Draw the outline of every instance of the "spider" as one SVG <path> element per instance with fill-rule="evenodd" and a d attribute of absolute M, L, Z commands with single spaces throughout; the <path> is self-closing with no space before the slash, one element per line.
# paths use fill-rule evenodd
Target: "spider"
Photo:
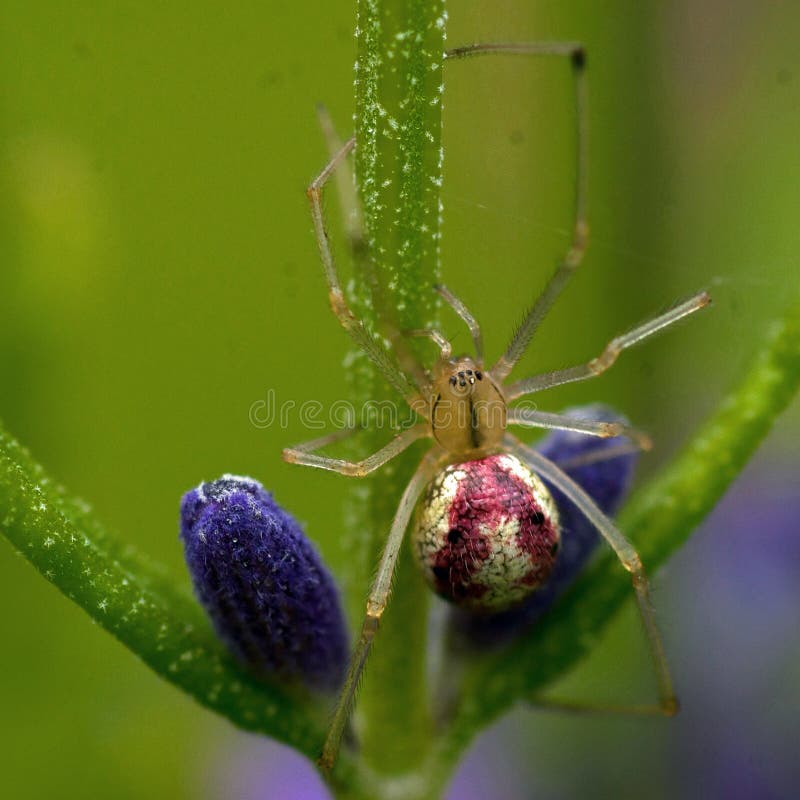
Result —
<path fill-rule="evenodd" d="M 484 363 L 481 327 L 465 305 L 444 285 L 435 290 L 469 328 L 475 353 L 454 357 L 449 341 L 436 329 L 405 332 L 430 339 L 440 351 L 430 370 L 420 366 L 392 319 L 383 322 L 396 356 L 353 314 L 344 295 L 328 239 L 322 205 L 322 189 L 356 145 L 355 137 L 340 145 L 323 118 L 333 158 L 306 190 L 334 315 L 386 379 L 422 419 L 366 459 L 355 462 L 320 455 L 317 451 L 354 433 L 354 427 L 283 450 L 283 460 L 359 478 L 373 472 L 421 438 L 434 440 L 400 499 L 367 601 L 365 616 L 318 764 L 329 772 L 335 761 L 360 677 L 387 601 L 400 546 L 416 505 L 420 504 L 413 536 L 417 558 L 432 586 L 450 599 L 479 610 L 494 611 L 511 606 L 546 581 L 559 547 L 558 511 L 542 479 L 561 490 L 600 532 L 630 574 L 657 678 L 659 703 L 648 710 L 671 716 L 679 710 L 651 602 L 648 580 L 637 552 L 585 491 L 552 462 L 508 433 L 508 426 L 560 429 L 598 437 L 627 436 L 631 448 L 649 449 L 649 438 L 627 426 L 508 406 L 511 401 L 549 388 L 598 376 L 611 367 L 621 352 L 708 305 L 711 299 L 704 291 L 610 341 L 599 355 L 586 363 L 509 382 L 507 378 L 527 348 L 537 328 L 581 262 L 587 246 L 587 100 L 585 51 L 582 44 L 566 42 L 475 44 L 446 51 L 445 61 L 486 54 L 560 56 L 570 60 L 573 74 L 577 148 L 573 230 L 569 248 L 499 359 L 488 367 Z M 479 588 L 458 576 L 443 553 L 469 535 L 469 530 L 486 522 L 474 508 L 488 505 L 489 513 L 508 510 L 502 533 L 489 543 L 497 556 L 488 553 Z M 461 510 L 454 510 L 454 493 L 462 496 Z M 342 190 L 342 205 L 354 203 Z M 518 536 L 524 523 L 526 536 Z"/>

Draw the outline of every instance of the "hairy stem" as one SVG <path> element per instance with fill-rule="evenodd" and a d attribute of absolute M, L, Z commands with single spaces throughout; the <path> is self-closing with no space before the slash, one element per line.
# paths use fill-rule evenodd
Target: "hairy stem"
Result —
<path fill-rule="evenodd" d="M 355 306 L 370 326 L 379 330 L 386 321 L 397 330 L 427 327 L 434 321 L 438 301 L 432 286 L 438 281 L 440 214 L 439 191 L 442 177 L 441 110 L 445 15 L 443 0 L 358 0 L 358 52 L 355 80 L 356 104 L 356 177 L 366 228 L 366 257 L 357 265 Z M 427 751 L 431 727 L 425 685 L 427 594 L 404 546 L 398 565 L 392 600 L 384 616 L 357 707 L 361 746 L 366 761 L 380 773 L 393 774 L 409 771 L 419 764 Z M 363 558 L 349 574 L 351 592 L 358 598 L 354 614 L 364 615 L 364 601 L 380 549 L 388 532 L 401 492 L 420 458 L 420 448 L 413 449 L 366 482 L 348 519 L 348 529 L 360 532 L 353 544 Z M 382 381 L 370 370 L 354 369 L 354 390 L 359 401 L 391 399 Z M 390 432 L 380 424 L 372 440 L 376 447 L 384 443 Z"/>

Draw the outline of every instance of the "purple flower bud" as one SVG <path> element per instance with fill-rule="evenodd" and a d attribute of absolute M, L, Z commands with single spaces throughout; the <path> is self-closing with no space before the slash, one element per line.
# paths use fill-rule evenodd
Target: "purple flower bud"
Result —
<path fill-rule="evenodd" d="M 547 582 L 519 607 L 489 616 L 468 615 L 459 610 L 453 611 L 450 622 L 454 647 L 485 645 L 506 640 L 541 617 L 582 569 L 600 542 L 600 534 L 580 511 L 556 487 L 548 486 L 558 507 L 561 526 L 561 548 L 556 562 Z M 536 450 L 558 465 L 590 495 L 604 513 L 611 516 L 617 511 L 627 493 L 637 458 L 636 452 L 623 450 L 629 441 L 623 437 L 604 439 L 567 431 L 554 431 L 537 445 Z M 563 413 L 583 420 L 628 423 L 624 417 L 601 403 L 567 409 Z"/>
<path fill-rule="evenodd" d="M 216 481 L 204 483 L 184 495 L 181 505 L 181 532 L 187 565 L 198 597 L 212 621 L 217 633 L 241 662 L 260 675 L 299 680 L 311 689 L 336 690 L 343 677 L 349 649 L 347 630 L 336 584 L 295 519 L 282 509 L 259 483 L 250 478 L 226 475 Z"/>

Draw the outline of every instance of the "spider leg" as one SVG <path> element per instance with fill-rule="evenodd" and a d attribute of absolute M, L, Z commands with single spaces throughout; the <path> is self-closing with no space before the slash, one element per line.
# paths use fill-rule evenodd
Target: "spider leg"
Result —
<path fill-rule="evenodd" d="M 406 335 L 411 336 L 429 338 L 440 348 L 440 355 L 443 360 L 449 359 L 452 354 L 452 349 L 449 341 L 443 335 L 440 331 L 433 329 L 414 329 L 405 331 Z"/>
<path fill-rule="evenodd" d="M 314 451 L 333 443 L 347 438 L 357 431 L 356 427 L 333 433 L 283 450 L 282 455 L 284 461 L 336 472 L 349 477 L 362 477 L 372 472 L 406 449 L 415 441 L 430 434 L 427 424 L 419 424 L 402 432 L 380 450 L 361 461 L 355 462 L 318 455 Z"/>
<path fill-rule="evenodd" d="M 326 740 L 318 762 L 322 770 L 327 773 L 331 770 L 337 756 L 345 726 L 348 719 L 360 678 L 373 640 L 377 632 L 380 618 L 387 603 L 396 562 L 404 534 L 415 506 L 424 489 L 439 469 L 444 457 L 440 448 L 434 447 L 426 455 L 412 477 L 402 496 L 386 541 L 377 572 L 367 600 L 366 613 L 359 638 L 356 644 L 345 681 L 336 705 Z"/>
<path fill-rule="evenodd" d="M 353 172 L 347 159 L 343 158 L 335 174 L 335 184 L 341 210 L 343 226 L 350 245 L 350 249 L 355 258 L 360 258 L 366 251 L 366 239 L 362 214 L 360 204 L 358 200 Z M 342 148 L 343 142 L 336 130 L 330 115 L 323 104 L 318 104 L 317 109 L 317 115 L 330 158 L 334 158 Z"/>
<path fill-rule="evenodd" d="M 428 380 L 423 367 L 401 335 L 393 306 L 387 300 L 386 293 L 378 278 L 370 255 L 361 207 L 357 195 L 355 177 L 347 157 L 342 157 L 335 172 L 335 182 L 344 225 L 352 256 L 367 281 L 374 306 L 383 312 L 379 323 L 393 347 L 402 370 L 409 375 L 426 396 Z M 325 107 L 321 105 L 317 109 L 319 120 L 331 159 L 335 158 L 342 148 L 342 142 Z"/>
<path fill-rule="evenodd" d="M 529 705 L 541 710 L 585 714 L 619 715 L 632 716 L 672 716 L 677 710 L 669 712 L 662 705 L 650 704 L 597 704 L 580 701 L 565 700 L 560 698 L 535 696 L 528 700 Z"/>
<path fill-rule="evenodd" d="M 508 433 L 505 440 L 511 450 L 528 463 L 535 472 L 563 492 L 593 524 L 614 550 L 625 569 L 630 573 L 639 611 L 644 627 L 657 678 L 659 697 L 659 711 L 665 715 L 671 716 L 677 713 L 679 707 L 674 692 L 661 638 L 656 623 L 650 596 L 649 582 L 637 552 L 613 523 L 597 506 L 588 494 L 556 465 L 533 449 L 526 446 Z"/>
<path fill-rule="evenodd" d="M 622 456 L 640 452 L 642 448 L 639 444 L 634 441 L 621 441 L 619 444 L 611 445 L 596 451 L 585 453 L 561 460 L 552 459 L 561 469 L 569 470 L 614 459 Z"/>
<path fill-rule="evenodd" d="M 322 189 L 336 169 L 356 145 L 354 136 L 344 144 L 308 188 L 307 194 L 311 207 L 311 213 L 321 258 L 329 290 L 329 301 L 334 314 L 354 341 L 369 358 L 392 387 L 402 395 L 413 409 L 424 416 L 426 415 L 426 404 L 420 392 L 420 386 L 415 386 L 394 360 L 377 337 L 366 328 L 361 320 L 355 317 L 348 305 L 342 291 L 328 237 L 322 205 Z"/>
<path fill-rule="evenodd" d="M 691 314 L 711 304 L 711 297 L 705 292 L 701 292 L 667 312 L 650 320 L 626 333 L 611 340 L 599 356 L 585 364 L 561 370 L 545 373 L 515 382 L 506 389 L 508 399 L 512 400 L 522 396 L 563 384 L 592 378 L 601 374 L 612 366 L 622 351 L 657 333 Z"/>
<path fill-rule="evenodd" d="M 562 414 L 558 414 L 535 411 L 531 409 L 518 407 L 508 409 L 507 416 L 507 423 L 511 425 L 572 431 L 602 438 L 610 438 L 618 436 L 625 436 L 637 443 L 639 449 L 648 450 L 652 448 L 652 443 L 647 435 L 621 423 L 586 420 Z"/>
<path fill-rule="evenodd" d="M 529 43 L 498 43 L 474 44 L 447 51 L 445 60 L 450 60 L 480 55 L 502 55 L 559 56 L 569 58 L 575 80 L 576 133 L 576 159 L 575 204 L 573 230 L 569 248 L 559 265 L 515 332 L 505 352 L 490 370 L 497 380 L 502 381 L 511 371 L 524 352 L 539 325 L 582 260 L 587 247 L 589 229 L 586 215 L 588 176 L 588 94 L 586 76 L 586 53 L 582 44 L 575 42 L 533 42 Z"/>
<path fill-rule="evenodd" d="M 355 424 L 347 426 L 340 430 L 302 443 L 289 448 L 285 448 L 282 452 L 282 456 L 284 460 L 290 463 L 294 463 L 294 454 L 297 453 L 303 454 L 313 452 L 324 447 L 346 440 L 350 438 L 362 429 L 361 425 Z"/>
<path fill-rule="evenodd" d="M 477 321 L 467 308 L 463 302 L 458 298 L 444 285 L 436 285 L 434 288 L 468 326 L 472 337 L 476 354 L 476 363 L 483 364 L 483 345 L 481 329 Z"/>

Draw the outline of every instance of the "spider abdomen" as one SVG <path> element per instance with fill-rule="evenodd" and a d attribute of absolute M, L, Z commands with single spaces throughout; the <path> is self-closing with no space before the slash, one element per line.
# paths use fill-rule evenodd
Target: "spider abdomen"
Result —
<path fill-rule="evenodd" d="M 495 612 L 516 605 L 547 580 L 555 563 L 560 541 L 558 513 L 551 495 L 540 479 L 516 457 L 504 454 L 447 466 L 428 486 L 418 513 L 412 544 L 416 558 L 428 582 L 437 593 L 446 599 L 476 611 Z"/>

